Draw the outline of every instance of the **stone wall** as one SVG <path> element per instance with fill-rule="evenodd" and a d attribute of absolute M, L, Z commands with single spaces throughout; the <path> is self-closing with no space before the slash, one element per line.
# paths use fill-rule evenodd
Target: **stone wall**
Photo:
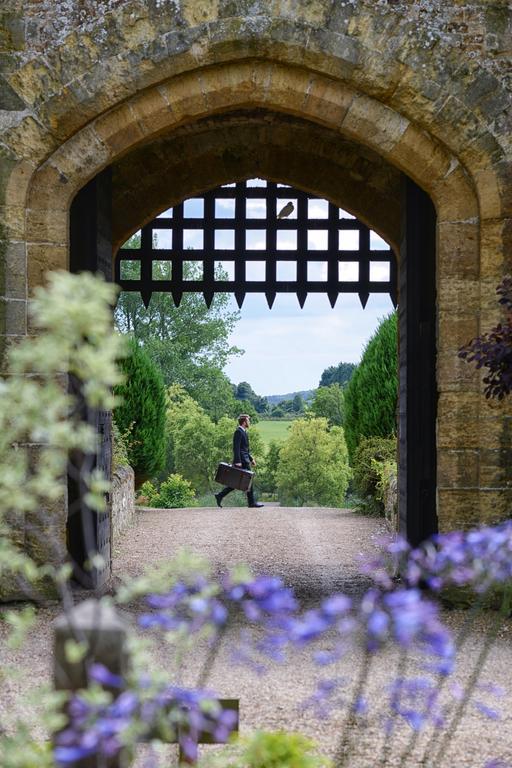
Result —
<path fill-rule="evenodd" d="M 133 469 L 128 466 L 116 467 L 112 474 L 112 488 L 111 492 L 112 502 L 112 547 L 115 549 L 122 535 L 133 523 L 135 519 L 135 498 L 134 475 Z"/>

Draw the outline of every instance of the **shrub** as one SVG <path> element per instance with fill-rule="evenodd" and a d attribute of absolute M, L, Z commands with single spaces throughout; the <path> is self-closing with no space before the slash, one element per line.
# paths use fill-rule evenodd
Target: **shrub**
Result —
<path fill-rule="evenodd" d="M 334 427 L 329 431 L 327 418 L 311 418 L 295 420 L 289 429 L 289 436 L 281 447 L 277 478 L 279 498 L 285 504 L 301 506 L 308 503 L 325 506 L 342 506 L 350 475 L 347 450 L 342 427 Z"/>
<path fill-rule="evenodd" d="M 389 460 L 381 461 L 373 460 L 372 465 L 378 477 L 376 488 L 376 497 L 377 501 L 382 503 L 385 517 L 390 522 L 392 530 L 398 530 L 398 488 L 397 465 L 396 460 Z"/>
<path fill-rule="evenodd" d="M 379 484 L 381 480 L 380 471 L 378 465 L 396 461 L 397 443 L 395 439 L 375 437 L 361 439 L 354 456 L 353 467 L 353 484 L 355 489 L 361 497 L 373 511 L 383 514 L 384 506 Z"/>
<path fill-rule="evenodd" d="M 140 490 L 141 495 L 147 500 L 148 506 L 156 508 L 170 509 L 175 508 L 183 508 L 194 506 L 196 502 L 195 493 L 191 483 L 178 474 L 171 474 L 160 486 L 158 490 L 152 483 L 148 481 L 143 484 Z"/>
<path fill-rule="evenodd" d="M 334 383 L 328 386 L 319 387 L 316 391 L 312 402 L 310 406 L 310 411 L 317 417 L 323 417 L 327 418 L 329 422 L 329 426 L 337 425 L 342 427 L 344 419 L 344 397 L 343 390 L 339 383 Z"/>
<path fill-rule="evenodd" d="M 129 448 L 129 437 L 130 429 L 123 433 L 122 434 L 114 419 L 112 425 L 112 466 L 114 469 L 117 467 L 129 466 L 129 460 L 128 456 Z"/>
<path fill-rule="evenodd" d="M 155 475 L 163 466 L 166 456 L 165 411 L 165 389 L 162 377 L 158 369 L 143 349 L 132 339 L 129 344 L 129 355 L 123 362 L 122 367 L 125 378 L 124 383 L 116 388 L 116 394 L 121 398 L 121 402 L 114 411 L 114 418 L 121 434 L 126 434 L 129 430 L 128 460 L 135 472 L 135 484 L 137 488 L 147 479 Z"/>
<path fill-rule="evenodd" d="M 390 437 L 396 433 L 396 415 L 398 384 L 397 367 L 397 316 L 395 311 L 381 322 L 376 332 L 366 346 L 360 364 L 354 373 L 345 392 L 345 419 L 344 423 L 347 445 L 352 464 L 355 452 L 361 438 L 375 436 Z"/>
<path fill-rule="evenodd" d="M 273 440 L 270 443 L 262 465 L 258 465 L 257 480 L 259 489 L 264 493 L 274 495 L 277 491 L 277 474 L 280 457 L 281 443 Z"/>

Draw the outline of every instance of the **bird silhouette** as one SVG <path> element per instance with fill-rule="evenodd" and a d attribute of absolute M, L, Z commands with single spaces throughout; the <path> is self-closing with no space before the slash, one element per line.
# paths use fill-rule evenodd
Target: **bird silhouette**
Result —
<path fill-rule="evenodd" d="M 294 210 L 294 206 L 292 202 L 290 201 L 285 205 L 277 215 L 277 219 L 281 219 L 289 216 Z"/>

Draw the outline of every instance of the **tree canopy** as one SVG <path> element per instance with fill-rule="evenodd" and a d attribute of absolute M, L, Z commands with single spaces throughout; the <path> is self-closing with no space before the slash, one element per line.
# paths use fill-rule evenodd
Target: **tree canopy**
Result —
<path fill-rule="evenodd" d="M 120 398 L 120 402 L 114 411 L 114 418 L 121 434 L 126 436 L 128 461 L 134 470 L 136 486 L 155 475 L 164 466 L 166 445 L 165 428 L 165 389 L 160 372 L 145 351 L 137 343 L 135 339 L 129 341 L 129 356 L 121 362 L 121 368 L 125 377 L 124 383 L 115 388 L 116 393 Z"/>
<path fill-rule="evenodd" d="M 289 429 L 289 436 L 280 448 L 277 475 L 277 482 L 280 500 L 284 504 L 302 506 L 306 504 L 329 506 L 342 506 L 347 488 L 350 472 L 347 449 L 342 427 L 328 428 L 328 422 L 326 418 L 296 419 Z"/>
<path fill-rule="evenodd" d="M 239 318 L 239 313 L 230 311 L 228 294 L 216 293 L 209 310 L 200 294 L 185 293 L 179 307 L 175 306 L 170 293 L 154 293 L 147 310 L 139 293 L 122 292 L 115 310 L 115 322 L 120 332 L 132 334 L 161 370 L 166 386 L 177 383 L 183 386 L 201 402 L 208 411 L 210 405 L 218 413 L 218 402 L 224 398 L 230 400 L 228 389 L 232 386 L 222 371 L 229 357 L 240 353 L 239 349 L 229 345 L 229 336 Z M 164 262 L 153 262 L 153 277 L 167 277 L 166 271 L 169 265 Z M 184 262 L 184 279 L 194 279 L 198 269 L 190 262 Z M 124 274 L 137 276 L 138 264 L 126 261 Z M 132 237 L 124 247 L 135 248 L 139 246 L 141 236 Z"/>
<path fill-rule="evenodd" d="M 326 417 L 330 426 L 342 426 L 344 419 L 344 394 L 340 384 L 334 383 L 329 386 L 319 387 L 316 391 L 310 407 L 310 412 L 318 417 Z"/>
<path fill-rule="evenodd" d="M 336 383 L 343 387 L 347 385 L 351 378 L 357 366 L 352 363 L 341 362 L 336 366 L 330 366 L 323 371 L 319 384 L 319 387 L 326 387 Z"/>

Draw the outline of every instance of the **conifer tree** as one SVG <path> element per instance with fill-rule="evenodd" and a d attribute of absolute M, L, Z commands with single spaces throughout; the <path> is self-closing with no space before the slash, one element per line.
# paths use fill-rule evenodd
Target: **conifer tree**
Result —
<path fill-rule="evenodd" d="M 353 458 L 361 437 L 391 437 L 396 434 L 396 414 L 398 385 L 397 362 L 397 316 L 394 312 L 382 320 L 377 330 L 366 346 L 360 363 L 353 375 L 345 392 L 345 435 L 350 457 Z"/>
<path fill-rule="evenodd" d="M 151 478 L 163 468 L 166 455 L 166 408 L 164 383 L 160 372 L 146 352 L 132 339 L 129 343 L 129 355 L 121 365 L 125 378 L 124 383 L 116 388 L 116 394 L 122 399 L 114 412 L 115 421 L 121 433 L 128 435 L 128 460 L 134 470 L 136 487 L 140 486 L 144 481 Z"/>

